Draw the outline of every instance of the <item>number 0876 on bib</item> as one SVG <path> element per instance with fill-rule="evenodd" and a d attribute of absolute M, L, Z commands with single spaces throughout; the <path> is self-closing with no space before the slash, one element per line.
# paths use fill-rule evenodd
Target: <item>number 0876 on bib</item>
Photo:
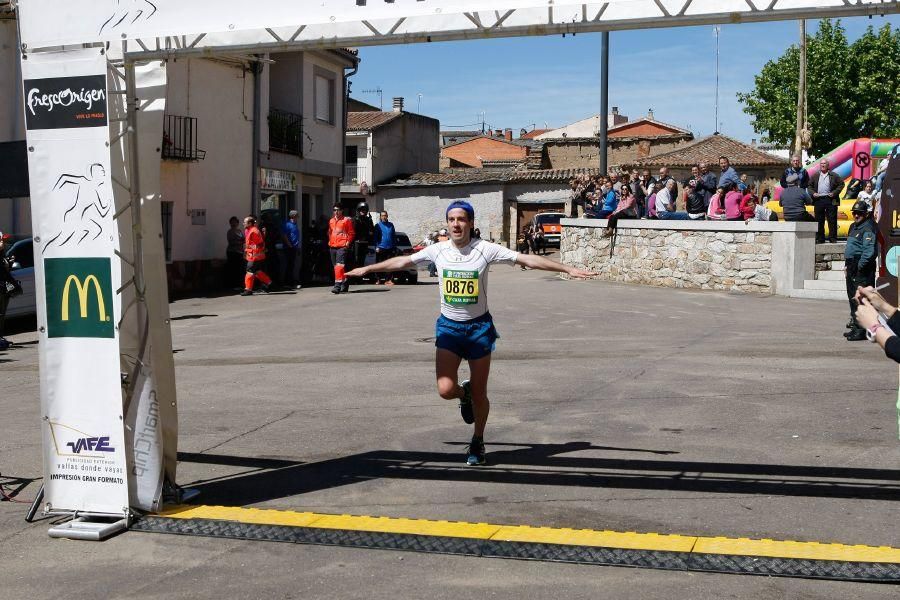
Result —
<path fill-rule="evenodd" d="M 450 304 L 477 304 L 479 293 L 478 271 L 465 271 L 444 269 L 443 274 L 443 294 L 445 303 Z"/>

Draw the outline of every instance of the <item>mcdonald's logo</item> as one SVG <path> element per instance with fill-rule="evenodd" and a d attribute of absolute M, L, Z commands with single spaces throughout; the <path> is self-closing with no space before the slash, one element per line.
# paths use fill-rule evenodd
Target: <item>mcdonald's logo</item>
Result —
<path fill-rule="evenodd" d="M 111 260 L 107 258 L 56 258 L 44 260 L 46 301 L 48 322 L 48 336 L 52 338 L 69 337 L 111 338 L 115 336 L 112 309 Z"/>

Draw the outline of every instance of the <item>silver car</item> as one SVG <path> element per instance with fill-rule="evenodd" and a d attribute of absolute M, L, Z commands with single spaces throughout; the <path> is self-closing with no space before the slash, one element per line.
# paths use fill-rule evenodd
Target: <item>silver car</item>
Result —
<path fill-rule="evenodd" d="M 396 244 L 397 255 L 410 255 L 414 253 L 409 237 L 404 233 L 400 232 L 396 232 L 395 240 Z M 412 267 L 406 270 L 393 273 L 394 279 L 399 279 L 409 284 L 416 284 L 418 280 L 418 273 L 416 267 Z M 369 245 L 365 265 L 370 265 L 375 263 L 376 254 L 374 245 Z M 374 275 L 371 275 L 372 279 L 374 279 Z"/>
<path fill-rule="evenodd" d="M 14 258 L 11 273 L 12 277 L 20 281 L 23 289 L 23 294 L 11 299 L 7 308 L 6 317 L 13 317 L 28 316 L 36 314 L 36 300 L 33 250 L 32 239 L 28 238 L 17 242 L 7 249 L 6 256 Z"/>

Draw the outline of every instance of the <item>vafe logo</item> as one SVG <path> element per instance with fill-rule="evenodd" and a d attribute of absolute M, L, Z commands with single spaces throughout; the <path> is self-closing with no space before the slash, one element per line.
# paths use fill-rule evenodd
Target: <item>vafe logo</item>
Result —
<path fill-rule="evenodd" d="M 48 334 L 50 338 L 74 337 L 95 338 L 113 338 L 115 334 L 112 313 L 111 262 L 109 258 L 54 258 L 44 260 Z"/>
<path fill-rule="evenodd" d="M 116 449 L 110 446 L 110 440 L 109 436 L 103 436 L 99 437 L 89 437 L 81 438 L 73 442 L 66 443 L 67 447 L 71 448 L 74 454 L 80 454 L 83 450 L 99 452 L 114 452 Z"/>
<path fill-rule="evenodd" d="M 24 81 L 26 105 L 26 124 L 28 130 L 92 127 L 107 126 L 107 84 L 105 75 L 90 75 L 85 76 L 36 79 Z"/>
<path fill-rule="evenodd" d="M 91 458 L 100 458 L 116 452 L 116 448 L 111 446 L 111 436 L 98 436 L 58 422 L 48 421 L 51 439 L 56 452 L 57 456 L 78 456 Z"/>

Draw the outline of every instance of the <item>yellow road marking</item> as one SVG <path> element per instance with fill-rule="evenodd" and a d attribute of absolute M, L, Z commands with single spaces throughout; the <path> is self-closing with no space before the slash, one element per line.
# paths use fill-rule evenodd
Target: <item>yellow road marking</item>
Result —
<path fill-rule="evenodd" d="M 527 542 L 551 544 L 617 548 L 624 549 L 669 551 L 678 552 L 690 552 L 697 538 L 692 536 L 666 535 L 651 533 L 640 533 L 548 528 L 537 528 L 525 526 L 504 526 L 491 539 L 496 541 Z"/>
<path fill-rule="evenodd" d="M 719 537 L 713 538 L 701 538 L 697 540 L 693 552 L 698 553 L 719 554 L 801 559 L 857 562 L 900 563 L 900 549 L 895 548 L 858 545 L 829 544 L 814 542 L 781 541 L 764 539 L 756 540 L 743 538 L 733 539 Z"/>
<path fill-rule="evenodd" d="M 348 530 L 453 537 L 479 539 L 489 539 L 501 526 L 473 523 L 378 517 L 339 515 L 323 515 L 311 525 L 316 528 L 339 529 Z"/>
<path fill-rule="evenodd" d="M 848 562 L 900 563 L 900 548 L 759 539 L 710 537 L 520 526 L 509 526 L 475 523 L 348 515 L 335 515 L 318 513 L 235 507 L 185 505 L 172 507 L 162 512 L 158 516 L 179 519 L 201 519 L 230 521 L 253 524 L 278 525 L 327 529 L 450 537 L 498 541 L 539 543 L 572 546 L 581 546 L 704 554 L 736 555 L 793 559 L 826 560 Z"/>
<path fill-rule="evenodd" d="M 180 519 L 203 519 L 233 521 L 252 524 L 277 525 L 304 527 L 309 525 L 323 515 L 313 513 L 234 507 L 212 506 L 175 506 L 159 514 L 159 516 Z"/>

